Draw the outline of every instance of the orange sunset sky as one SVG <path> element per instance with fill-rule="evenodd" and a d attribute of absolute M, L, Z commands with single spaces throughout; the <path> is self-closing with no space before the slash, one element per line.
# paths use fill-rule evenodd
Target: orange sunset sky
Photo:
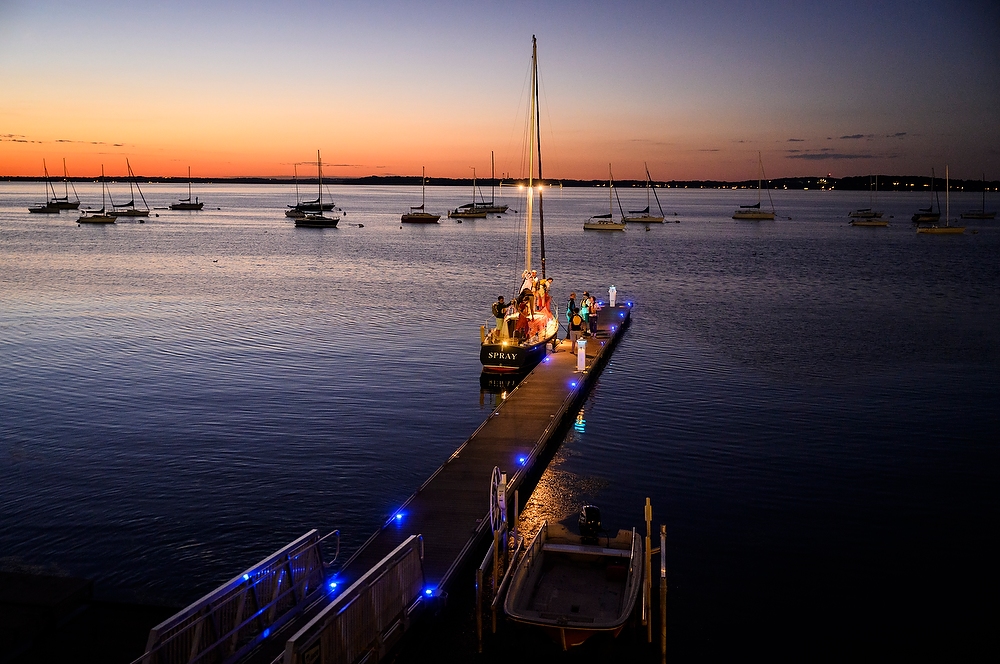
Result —
<path fill-rule="evenodd" d="M 645 161 L 656 179 L 750 179 L 760 150 L 769 177 L 803 175 L 924 174 L 950 163 L 952 177 L 1000 177 L 1000 47 L 1000 8 L 988 2 L 854 3 L 803 7 L 801 3 L 581 3 L 223 2 L 136 3 L 105 0 L 66 2 L 0 1 L 0 176 L 41 175 L 43 158 L 52 174 L 60 174 L 64 157 L 73 176 L 122 175 L 127 156 L 137 174 L 185 176 L 189 164 L 195 176 L 291 176 L 294 163 L 307 164 L 322 148 L 325 174 L 332 176 L 417 175 L 424 164 L 430 177 L 488 176 L 492 149 L 498 174 L 521 175 L 521 144 L 532 33 L 538 36 L 545 174 L 549 178 L 603 178 L 611 161 L 617 178 L 642 178 Z"/>

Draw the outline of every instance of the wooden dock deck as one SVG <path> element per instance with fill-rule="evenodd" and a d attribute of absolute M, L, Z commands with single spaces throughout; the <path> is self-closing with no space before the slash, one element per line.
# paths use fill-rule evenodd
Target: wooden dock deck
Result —
<path fill-rule="evenodd" d="M 494 466 L 507 473 L 509 490 L 515 489 L 534 468 L 535 461 L 553 441 L 552 437 L 568 416 L 572 417 L 591 389 L 593 380 L 610 357 L 612 349 L 631 320 L 631 309 L 627 306 L 601 308 L 598 320 L 598 336 L 586 338 L 586 372 L 577 373 L 577 354 L 568 341 L 561 342 L 558 352 L 549 354 L 500 404 L 470 437 L 401 507 L 398 512 L 347 561 L 337 575 L 338 582 L 352 583 L 412 534 L 422 534 L 424 542 L 424 569 L 428 587 L 446 589 L 454 573 L 480 539 L 491 532 L 488 515 L 490 502 L 490 479 Z"/>

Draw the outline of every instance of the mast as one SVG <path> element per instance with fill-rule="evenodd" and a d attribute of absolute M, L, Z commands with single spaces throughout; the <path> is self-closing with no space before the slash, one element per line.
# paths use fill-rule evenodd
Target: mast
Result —
<path fill-rule="evenodd" d="M 535 37 L 533 34 L 533 65 L 534 81 L 535 117 L 535 128 L 537 144 L 537 155 L 539 187 L 539 220 L 541 273 L 543 280 L 546 276 L 546 262 L 544 236 L 543 194 L 542 171 L 542 164 L 540 140 L 540 106 L 537 101 L 539 96 L 538 91 L 539 84 L 537 74 L 537 51 L 535 41 Z"/>
<path fill-rule="evenodd" d="M 102 206 L 101 213 L 102 215 L 106 213 L 106 202 L 105 200 L 106 184 L 104 168 L 102 163 L 102 174 L 101 178 L 102 184 Z"/>
<path fill-rule="evenodd" d="M 320 155 L 320 151 L 318 148 L 317 153 L 318 177 L 318 197 L 319 213 L 321 216 L 323 212 L 322 207 L 322 167 Z"/>
<path fill-rule="evenodd" d="M 299 191 L 297 179 L 297 164 L 293 163 L 293 176 L 295 185 L 296 195 L 296 206 L 298 206 L 300 202 Z"/>
<path fill-rule="evenodd" d="M 422 197 L 421 210 L 424 210 L 425 202 L 425 166 L 422 166 Z"/>
<path fill-rule="evenodd" d="M 945 222 L 945 226 L 949 226 L 950 203 L 949 192 L 950 194 L 949 177 L 949 173 L 948 166 L 946 163 L 946 203 Z"/>
<path fill-rule="evenodd" d="M 68 187 L 72 184 L 68 180 L 68 171 L 66 165 L 66 161 L 63 157 L 64 173 L 64 188 L 66 193 L 65 197 L 68 203 Z M 74 196 L 78 205 L 80 200 L 74 184 L 72 185 L 74 190 Z"/>
<path fill-rule="evenodd" d="M 189 193 L 188 200 L 190 203 L 191 199 L 191 168 L 189 165 L 188 170 L 188 185 Z"/>
<path fill-rule="evenodd" d="M 758 155 L 759 160 L 758 183 L 758 208 L 760 207 L 761 199 L 761 189 L 763 173 L 762 160 L 761 154 L 759 150 Z"/>
<path fill-rule="evenodd" d="M 43 159 L 43 168 L 45 179 L 45 189 L 46 205 L 49 205 L 56 197 L 54 192 L 54 188 L 51 183 L 49 175 L 47 170 L 47 166 L 44 157 Z M 51 198 L 48 197 L 51 189 Z"/>
<path fill-rule="evenodd" d="M 644 161 L 644 166 L 646 171 L 647 177 L 647 183 L 651 189 L 651 177 L 648 170 L 648 165 Z M 657 201 L 658 205 L 658 209 L 662 218 L 664 215 L 654 187 L 653 192 L 654 197 Z M 647 194 L 647 206 L 648 204 L 648 192 Z"/>
<path fill-rule="evenodd" d="M 535 150 L 536 112 L 536 96 L 533 91 L 537 88 L 537 50 L 535 37 L 533 34 L 532 43 L 532 63 L 531 78 L 529 90 L 531 90 L 529 112 L 529 147 L 528 151 L 529 163 L 528 181 L 526 207 L 527 207 L 525 230 L 525 271 L 531 271 L 531 238 L 533 207 L 533 186 L 534 177 L 532 156 Z"/>
<path fill-rule="evenodd" d="M 490 205 L 493 206 L 495 199 L 494 185 L 495 177 L 495 170 L 494 151 L 491 150 L 491 198 Z"/>
<path fill-rule="evenodd" d="M 613 183 L 612 166 L 609 161 L 609 219 L 613 222 Z"/>

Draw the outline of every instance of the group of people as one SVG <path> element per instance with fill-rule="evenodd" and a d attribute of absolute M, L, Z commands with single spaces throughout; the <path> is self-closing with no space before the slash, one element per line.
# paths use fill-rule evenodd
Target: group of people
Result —
<path fill-rule="evenodd" d="M 539 279 L 536 270 L 525 270 L 522 274 L 522 282 L 519 294 L 513 301 L 507 303 L 501 294 L 491 308 L 496 322 L 496 333 L 498 337 L 522 340 L 530 336 L 531 322 L 536 319 L 538 313 L 553 315 L 550 290 L 553 279 Z M 598 301 L 587 291 L 583 291 L 583 296 L 578 303 L 576 292 L 571 292 L 565 313 L 567 330 L 567 340 L 574 342 L 579 336 L 588 336 L 597 334 L 597 313 L 600 308 Z M 516 311 L 516 317 L 509 315 Z"/>
<path fill-rule="evenodd" d="M 571 293 L 566 309 L 567 327 L 567 340 L 575 342 L 578 337 L 582 336 L 597 335 L 597 313 L 600 308 L 599 302 L 587 291 L 583 291 L 583 297 L 578 305 L 575 292 Z"/>
<path fill-rule="evenodd" d="M 531 322 L 536 319 L 538 313 L 552 317 L 551 298 L 549 292 L 553 279 L 539 279 L 537 270 L 525 270 L 522 274 L 522 284 L 518 295 L 513 302 L 505 302 L 504 297 L 499 295 L 497 302 L 493 304 L 492 312 L 496 320 L 496 328 L 502 336 L 511 337 L 521 340 L 530 337 Z M 508 319 L 508 314 L 513 311 L 517 313 L 517 317 Z"/>

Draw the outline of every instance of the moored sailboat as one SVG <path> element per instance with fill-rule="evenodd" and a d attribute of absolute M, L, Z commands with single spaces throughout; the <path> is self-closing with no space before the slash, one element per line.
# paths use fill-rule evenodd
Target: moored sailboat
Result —
<path fill-rule="evenodd" d="M 69 181 L 65 158 L 63 158 L 64 174 L 63 180 L 64 188 L 64 197 L 56 197 L 53 189 L 53 196 L 49 201 L 49 206 L 54 206 L 61 210 L 67 210 L 78 209 L 80 204 L 80 200 L 74 185 Z M 71 186 L 74 192 L 74 200 L 69 200 L 68 192 Z"/>
<path fill-rule="evenodd" d="M 648 170 L 648 166 L 644 161 L 644 166 L 646 174 L 646 182 L 647 204 L 646 209 L 636 211 L 630 210 L 628 215 L 623 217 L 623 221 L 628 222 L 651 223 L 663 223 L 664 219 L 664 214 L 655 190 L 652 186 L 651 177 Z M 659 216 L 650 214 L 650 193 L 651 189 L 658 206 Z"/>
<path fill-rule="evenodd" d="M 915 223 L 937 223 L 940 219 L 940 202 L 935 189 L 935 175 L 933 167 L 932 169 L 932 176 L 930 185 L 931 191 L 931 200 L 928 208 L 921 208 L 911 217 L 911 221 Z M 937 210 L 934 209 L 935 201 L 937 202 Z"/>
<path fill-rule="evenodd" d="M 114 205 L 114 212 L 116 216 L 137 217 L 148 217 L 150 210 L 148 205 L 145 200 L 131 167 L 128 159 L 126 159 L 130 190 L 131 197 L 128 203 L 121 205 Z M 134 199 L 135 190 L 138 190 L 141 199 L 144 207 L 137 207 Z"/>
<path fill-rule="evenodd" d="M 874 209 L 877 192 L 877 174 L 874 178 L 874 189 L 871 177 L 869 185 L 870 197 L 870 206 L 866 208 L 859 208 L 848 213 L 849 217 L 856 220 L 878 220 L 882 218 L 883 212 Z M 852 221 L 850 225 L 861 226 L 882 226 L 887 225 L 887 222 L 883 223 L 861 223 L 858 221 Z"/>
<path fill-rule="evenodd" d="M 928 226 L 918 226 L 917 232 L 923 234 L 963 234 L 966 228 L 962 226 L 953 226 L 949 224 L 950 206 L 950 187 L 949 180 L 948 167 L 946 164 L 946 193 L 945 222 L 943 226 L 940 226 L 935 223 Z"/>
<path fill-rule="evenodd" d="M 81 224 L 85 223 L 90 224 L 106 224 L 115 223 L 117 215 L 112 211 L 108 211 L 106 200 L 108 197 L 106 179 L 104 172 L 104 168 L 102 163 L 102 173 L 101 177 L 102 191 L 102 207 L 99 211 L 93 212 L 84 211 L 83 215 L 76 221 Z"/>
<path fill-rule="evenodd" d="M 985 174 L 983 174 L 983 187 L 982 206 L 977 210 L 972 210 L 961 213 L 960 217 L 963 219 L 984 220 L 988 220 L 995 219 L 996 215 L 996 211 L 987 211 L 985 204 L 985 195 L 986 191 Z"/>
<path fill-rule="evenodd" d="M 51 201 L 54 196 L 54 191 L 52 187 L 45 160 L 43 158 L 43 166 L 45 189 L 45 196 L 46 202 L 37 204 L 29 207 L 28 212 L 36 214 L 59 214 L 60 208 Z M 50 191 L 52 195 L 50 198 Z"/>
<path fill-rule="evenodd" d="M 412 223 L 436 223 L 440 220 L 440 215 L 436 215 L 426 212 L 425 207 L 425 168 L 422 166 L 421 186 L 422 198 L 420 206 L 411 206 L 409 212 L 401 215 L 401 222 Z"/>
<path fill-rule="evenodd" d="M 204 203 L 199 201 L 196 197 L 192 202 L 191 181 L 191 169 L 189 165 L 188 170 L 188 197 L 170 205 L 169 208 L 172 210 L 184 210 L 193 211 L 202 210 Z"/>
<path fill-rule="evenodd" d="M 317 151 L 318 183 L 318 196 L 316 200 L 318 207 L 317 211 L 305 213 L 302 217 L 295 218 L 295 227 L 322 228 L 335 228 L 340 220 L 339 216 L 328 217 L 323 214 L 322 186 L 322 163 L 319 149 Z"/>
<path fill-rule="evenodd" d="M 473 202 L 459 206 L 459 211 L 473 211 L 500 214 L 505 213 L 510 207 L 505 204 L 496 204 L 495 199 L 495 167 L 494 154 L 491 150 L 491 200 L 487 202 L 480 192 L 482 202 L 477 202 L 475 199 L 476 186 L 474 181 L 473 194 Z"/>
<path fill-rule="evenodd" d="M 624 231 L 626 227 L 624 217 L 619 221 L 614 221 L 613 214 L 613 201 L 614 191 L 613 176 L 610 162 L 609 165 L 609 214 L 592 215 L 583 225 L 584 230 L 611 231 Z"/>
<path fill-rule="evenodd" d="M 476 195 L 476 179 L 475 168 L 472 167 L 473 173 L 472 196 L 472 203 L 464 204 L 453 210 L 448 210 L 448 217 L 461 219 L 470 218 L 485 218 L 489 212 L 484 209 L 477 208 L 475 203 Z"/>
<path fill-rule="evenodd" d="M 537 46 L 533 35 L 532 44 L 528 147 L 528 176 L 526 196 L 524 245 L 525 251 L 523 281 L 516 304 L 505 312 L 498 326 L 487 332 L 485 325 L 481 330 L 481 345 L 480 358 L 484 373 L 513 373 L 529 371 L 545 357 L 547 344 L 555 339 L 560 325 L 550 302 L 546 303 L 536 301 L 530 290 L 533 286 L 532 271 L 532 227 L 535 183 L 534 179 L 535 149 L 538 144 L 539 180 L 541 176 L 540 144 L 535 142 L 540 139 L 537 114 L 538 96 L 537 73 Z M 543 230 L 540 224 L 542 278 L 545 264 Z M 539 198 L 541 210 L 541 187 L 539 186 Z"/>
<path fill-rule="evenodd" d="M 761 209 L 761 197 L 762 181 L 764 178 L 764 172 L 760 152 L 758 152 L 758 200 L 756 204 L 746 205 L 740 205 L 738 210 L 732 215 L 732 219 L 747 220 L 774 220 L 776 215 L 774 209 L 773 202 L 770 197 L 770 190 L 768 190 L 769 200 L 771 203 L 771 211 L 766 211 Z"/>

